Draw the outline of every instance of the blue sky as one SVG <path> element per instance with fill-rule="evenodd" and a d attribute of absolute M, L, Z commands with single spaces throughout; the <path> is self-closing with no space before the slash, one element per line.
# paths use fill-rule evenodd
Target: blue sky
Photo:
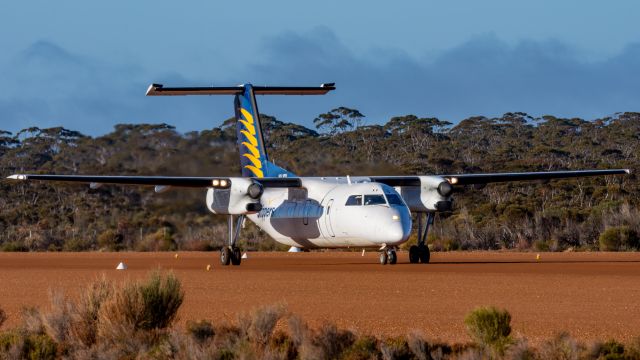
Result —
<path fill-rule="evenodd" d="M 386 122 L 390 116 L 408 114 L 437 117 L 454 122 L 473 115 L 497 116 L 508 111 L 523 111 L 535 115 L 577 116 L 592 119 L 623 111 L 639 111 L 640 33 L 635 25 L 640 3 L 636 1 L 457 1 L 410 1 L 369 3 L 278 1 L 215 2 L 211 1 L 111 1 L 107 2 L 34 0 L 26 2 L 7 2 L 0 7 L 0 129 L 16 132 L 24 127 L 62 126 L 93 135 L 109 132 L 115 123 L 170 123 L 183 132 L 211 128 L 233 114 L 232 99 L 225 97 L 144 97 L 145 90 L 152 81 L 174 86 L 191 85 L 233 85 L 248 82 L 263 85 L 312 85 L 335 81 L 339 90 L 325 97 L 258 97 L 261 111 L 283 120 L 311 126 L 314 116 L 338 106 L 355 107 L 365 114 L 369 124 Z"/>

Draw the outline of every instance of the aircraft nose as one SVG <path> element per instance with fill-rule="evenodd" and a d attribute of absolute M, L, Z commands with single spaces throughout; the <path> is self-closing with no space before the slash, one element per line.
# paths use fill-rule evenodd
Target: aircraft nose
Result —
<path fill-rule="evenodd" d="M 396 214 L 393 219 L 391 223 L 385 228 L 385 236 L 389 244 L 397 243 L 405 241 L 409 237 L 411 230 L 411 220 L 410 216 L 403 216 L 403 214 Z"/>

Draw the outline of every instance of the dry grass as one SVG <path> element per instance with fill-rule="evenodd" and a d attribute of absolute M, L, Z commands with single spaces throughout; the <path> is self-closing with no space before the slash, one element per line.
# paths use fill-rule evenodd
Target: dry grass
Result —
<path fill-rule="evenodd" d="M 640 338 L 626 345 L 611 340 L 603 343 L 581 344 L 566 333 L 560 334 L 536 348 L 530 346 L 525 339 L 510 339 L 510 315 L 505 311 L 476 311 L 471 313 L 467 325 L 477 330 L 476 343 L 449 345 L 428 340 L 418 333 L 412 333 L 405 337 L 385 338 L 381 339 L 337 328 L 334 324 L 326 323 L 317 328 L 311 328 L 298 316 L 290 314 L 282 304 L 257 308 L 248 313 L 239 315 L 234 323 L 206 321 L 188 322 L 185 329 L 172 327 L 184 296 L 178 279 L 171 274 L 154 272 L 145 281 L 116 284 L 101 277 L 87 287 L 75 302 L 59 293 L 52 292 L 50 307 L 43 312 L 37 309 L 23 309 L 21 326 L 0 332 L 0 359 L 232 359 L 343 359 L 348 360 L 383 359 L 640 359 Z M 6 316 L 0 309 L 0 326 Z M 493 345 L 500 344 L 499 351 Z"/>

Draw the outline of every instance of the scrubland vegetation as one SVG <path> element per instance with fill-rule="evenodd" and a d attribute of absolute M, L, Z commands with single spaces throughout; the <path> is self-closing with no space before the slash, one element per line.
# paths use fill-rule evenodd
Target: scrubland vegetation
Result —
<path fill-rule="evenodd" d="M 185 326 L 176 325 L 177 314 L 184 297 L 180 281 L 170 273 L 153 272 L 145 281 L 114 283 L 103 278 L 95 281 L 83 290 L 77 298 L 53 292 L 49 309 L 24 308 L 20 325 L 14 328 L 1 327 L 7 316 L 0 310 L 0 359 L 302 359 L 640 359 L 640 338 L 625 344 L 611 340 L 586 344 L 578 342 L 568 334 L 562 333 L 536 346 L 530 346 L 526 339 L 512 333 L 511 316 L 507 311 L 491 307 L 474 309 L 464 320 L 471 342 L 460 344 L 450 344 L 425 338 L 416 332 L 404 336 L 381 338 L 342 329 L 328 323 L 312 328 L 281 304 L 257 308 L 247 314 L 238 314 L 236 321 L 218 320 L 187 321 Z"/>
<path fill-rule="evenodd" d="M 271 160 L 301 175 L 442 174 L 477 172 L 535 171 L 570 169 L 631 168 L 631 175 L 538 182 L 527 182 L 489 185 L 482 189 L 467 188 L 456 194 L 454 212 L 439 214 L 429 240 L 435 250 L 479 249 L 590 250 L 637 250 L 640 246 L 640 183 L 637 174 L 640 169 L 640 113 L 625 113 L 591 121 L 548 116 L 534 118 L 522 113 L 509 113 L 497 118 L 473 117 L 454 124 L 434 118 L 422 118 L 412 115 L 393 117 L 383 125 L 364 126 L 366 118 L 356 110 L 340 107 L 316 118 L 317 131 L 262 115 Z M 202 190 L 175 190 L 156 195 L 151 188 L 106 186 L 96 189 L 74 185 L 38 183 L 15 184 L 0 181 L 0 250 L 10 251 L 157 250 L 209 250 L 221 246 L 226 232 L 226 219 L 207 213 Z M 15 134 L 0 131 L 0 176 L 23 172 L 39 172 L 65 174 L 178 175 L 190 176 L 235 175 L 240 174 L 234 120 L 227 120 L 221 127 L 181 135 L 168 125 L 117 125 L 112 133 L 93 138 L 64 128 L 30 128 Z M 250 224 L 242 233 L 243 248 L 254 250 L 278 249 L 277 245 Z"/>

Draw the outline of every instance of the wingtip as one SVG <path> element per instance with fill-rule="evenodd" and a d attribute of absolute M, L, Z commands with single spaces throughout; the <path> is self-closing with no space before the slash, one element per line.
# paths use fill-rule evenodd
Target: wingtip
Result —
<path fill-rule="evenodd" d="M 626 173 L 627 174 L 631 174 L 631 173 L 630 169 L 624 169 Z"/>
<path fill-rule="evenodd" d="M 146 94 L 146 96 L 153 96 L 157 94 L 157 90 L 162 88 L 163 86 L 162 84 L 158 84 L 152 83 L 148 88 Z"/>
<path fill-rule="evenodd" d="M 14 174 L 9 176 L 8 175 L 7 179 L 14 180 L 26 180 L 27 178 L 27 176 L 26 175 L 18 174 Z"/>

